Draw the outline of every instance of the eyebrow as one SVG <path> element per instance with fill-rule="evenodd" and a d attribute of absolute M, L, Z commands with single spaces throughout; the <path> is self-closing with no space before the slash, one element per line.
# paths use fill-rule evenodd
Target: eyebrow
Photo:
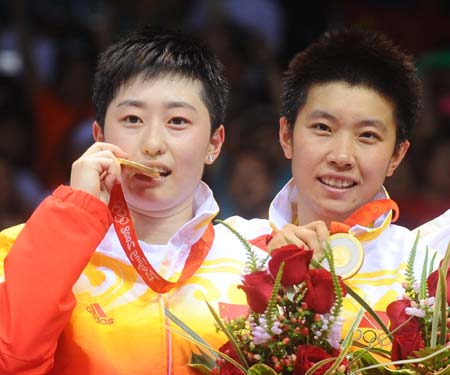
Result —
<path fill-rule="evenodd" d="M 117 104 L 117 107 L 128 107 L 128 106 L 140 108 L 144 108 L 146 107 L 146 103 L 143 101 L 136 100 L 130 99 L 126 99 Z"/>
<path fill-rule="evenodd" d="M 196 108 L 194 106 L 187 102 L 183 101 L 168 101 L 165 106 L 169 109 L 176 108 L 184 108 L 189 109 L 193 111 L 198 112 Z"/>
<path fill-rule="evenodd" d="M 387 127 L 385 123 L 379 120 L 375 119 L 370 119 L 370 118 L 358 122 L 358 126 L 360 127 L 369 126 L 377 128 L 381 131 L 383 132 L 387 132 Z M 314 110 L 314 111 L 310 113 L 307 117 L 307 119 L 325 118 L 326 119 L 333 121 L 338 121 L 337 117 L 333 115 L 328 112 L 321 110 Z"/>
<path fill-rule="evenodd" d="M 183 101 L 169 101 L 164 104 L 164 107 L 167 109 L 180 108 L 184 108 L 189 109 L 193 111 L 198 112 L 196 108 L 192 105 L 187 102 Z M 128 106 L 140 108 L 146 108 L 147 106 L 146 102 L 144 101 L 132 99 L 126 99 L 117 104 L 117 107 L 126 107 Z"/>

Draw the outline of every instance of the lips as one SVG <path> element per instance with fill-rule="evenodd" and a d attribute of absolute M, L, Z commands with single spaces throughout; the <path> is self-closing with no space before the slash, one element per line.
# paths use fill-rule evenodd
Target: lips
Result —
<path fill-rule="evenodd" d="M 150 164 L 142 164 L 150 168 L 155 171 L 160 175 L 156 177 L 152 176 L 138 170 L 134 170 L 132 174 L 131 175 L 138 178 L 138 179 L 147 180 L 156 180 L 167 177 L 168 176 L 172 173 L 172 171 L 164 166 L 160 165 Z"/>
<path fill-rule="evenodd" d="M 144 164 L 148 167 L 152 168 L 152 169 L 157 171 L 159 173 L 160 177 L 166 177 L 170 175 L 172 173 L 170 169 L 169 169 L 163 165 L 159 164 L 154 164 L 148 163 Z"/>
<path fill-rule="evenodd" d="M 345 190 L 343 189 L 348 189 L 358 184 L 352 179 L 340 177 L 323 176 L 318 178 L 321 183 L 331 188 Z"/>

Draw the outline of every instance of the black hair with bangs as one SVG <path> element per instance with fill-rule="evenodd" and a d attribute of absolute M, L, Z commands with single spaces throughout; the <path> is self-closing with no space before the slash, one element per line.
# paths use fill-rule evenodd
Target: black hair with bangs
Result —
<path fill-rule="evenodd" d="M 396 145 L 410 138 L 411 129 L 418 122 L 422 104 L 422 91 L 421 86 L 412 57 L 405 53 L 382 33 L 352 29 L 341 29 L 324 33 L 319 39 L 304 50 L 299 52 L 290 62 L 282 80 L 282 104 L 281 115 L 285 117 L 291 129 L 292 129 L 299 112 L 307 100 L 309 90 L 316 85 L 334 82 L 346 82 L 352 86 L 363 86 L 375 91 L 393 104 L 397 130 Z"/>
<path fill-rule="evenodd" d="M 100 56 L 97 66 L 93 87 L 93 102 L 96 120 L 103 129 L 107 108 L 117 94 L 120 88 L 139 76 L 149 80 L 168 75 L 178 76 L 182 78 L 196 80 L 200 82 L 202 89 L 201 97 L 209 112 L 212 132 L 224 121 L 229 92 L 229 86 L 224 74 L 223 65 L 209 49 L 194 38 L 173 30 L 168 30 L 147 26 L 126 36 L 108 48 Z"/>

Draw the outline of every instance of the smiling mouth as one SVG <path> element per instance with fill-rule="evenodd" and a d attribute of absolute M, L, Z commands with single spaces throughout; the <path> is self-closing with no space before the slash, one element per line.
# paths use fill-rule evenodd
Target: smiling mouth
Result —
<path fill-rule="evenodd" d="M 346 179 L 342 179 L 323 177 L 321 177 L 317 179 L 323 184 L 331 188 L 337 189 L 341 189 L 343 190 L 348 189 L 358 184 L 355 181 Z"/>

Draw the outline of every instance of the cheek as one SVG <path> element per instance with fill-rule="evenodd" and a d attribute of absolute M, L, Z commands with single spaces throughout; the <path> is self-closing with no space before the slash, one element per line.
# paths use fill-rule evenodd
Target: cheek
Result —
<path fill-rule="evenodd" d="M 178 170 L 184 175 L 194 174 L 202 174 L 204 166 L 207 153 L 206 150 L 206 146 L 190 147 L 185 147 L 180 146 L 174 149 L 174 157 L 176 161 Z"/>
<path fill-rule="evenodd" d="M 136 144 L 136 137 L 134 137 L 134 143 L 132 137 L 127 137 L 127 136 L 123 134 L 119 134 L 115 132 L 105 132 L 105 142 L 113 144 L 121 148 L 125 151 L 131 153 L 133 153 L 132 152 L 134 148 L 133 144 Z"/>
<path fill-rule="evenodd" d="M 360 167 L 361 172 L 367 177 L 379 180 L 382 184 L 390 169 L 390 165 L 391 159 L 387 157 L 383 157 L 381 158 L 378 156 L 371 157 L 367 155 L 361 158 Z"/>
<path fill-rule="evenodd" d="M 304 146 L 299 146 L 294 148 L 292 160 L 292 164 L 293 170 L 296 174 L 305 175 L 311 175 L 312 172 L 315 165 L 319 163 L 320 159 L 320 153 L 319 149 L 309 149 L 307 145 L 302 145 Z"/>

